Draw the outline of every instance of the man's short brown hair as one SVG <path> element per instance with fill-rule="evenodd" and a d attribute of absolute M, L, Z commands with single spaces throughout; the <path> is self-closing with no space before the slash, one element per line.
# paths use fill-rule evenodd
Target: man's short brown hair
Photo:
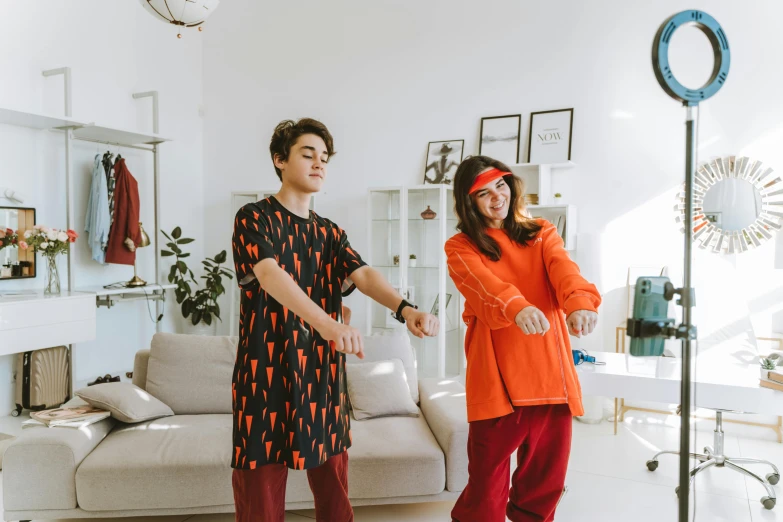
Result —
<path fill-rule="evenodd" d="M 303 118 L 295 122 L 292 120 L 284 120 L 277 125 L 273 134 L 270 144 L 270 153 L 274 164 L 276 154 L 284 161 L 288 160 L 291 148 L 302 135 L 311 134 L 318 136 L 323 140 L 326 146 L 328 155 L 330 158 L 335 154 L 332 135 L 324 124 L 314 119 L 308 118 Z M 275 171 L 282 182 L 282 173 L 275 165 Z"/>

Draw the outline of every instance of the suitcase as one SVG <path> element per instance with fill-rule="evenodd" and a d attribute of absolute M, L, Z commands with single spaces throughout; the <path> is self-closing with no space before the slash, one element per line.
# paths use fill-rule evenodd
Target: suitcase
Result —
<path fill-rule="evenodd" d="M 69 359 L 68 348 L 64 346 L 50 348 L 20 353 L 17 359 L 15 394 L 16 409 L 12 412 L 12 416 L 17 416 L 25 409 L 36 411 L 58 407 L 69 399 L 70 387 Z"/>

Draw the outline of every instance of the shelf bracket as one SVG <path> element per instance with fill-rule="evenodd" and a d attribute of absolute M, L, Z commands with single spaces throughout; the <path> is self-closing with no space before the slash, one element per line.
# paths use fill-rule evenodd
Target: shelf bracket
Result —
<path fill-rule="evenodd" d="M 64 77 L 64 93 L 65 115 L 67 117 L 72 117 L 71 88 L 71 70 L 69 66 L 55 69 L 45 70 L 42 73 L 44 77 L 63 75 Z"/>
<path fill-rule="evenodd" d="M 152 97 L 153 123 L 153 134 L 159 134 L 159 100 L 158 91 L 146 91 L 148 92 L 135 93 L 132 95 L 134 99 L 139 99 L 148 97 Z"/>
<path fill-rule="evenodd" d="M 160 290 L 153 290 L 152 293 L 146 294 L 131 293 L 127 294 L 116 294 L 96 297 L 96 305 L 99 309 L 102 306 L 109 308 L 121 302 L 125 302 L 141 300 L 154 301 L 165 301 L 165 290 Z"/>

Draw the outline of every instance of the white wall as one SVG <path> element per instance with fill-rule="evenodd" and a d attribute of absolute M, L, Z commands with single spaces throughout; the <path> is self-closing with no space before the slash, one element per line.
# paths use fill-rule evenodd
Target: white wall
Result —
<path fill-rule="evenodd" d="M 231 224 L 230 191 L 278 184 L 267 151 L 274 124 L 285 118 L 316 117 L 331 128 L 338 152 L 330 166 L 325 192 L 318 199 L 319 211 L 344 226 L 359 252 L 367 251 L 365 216 L 367 188 L 377 186 L 421 183 L 427 142 L 464 137 L 467 153 L 476 153 L 481 116 L 522 113 L 525 144 L 530 111 L 575 107 L 573 158 L 579 167 L 556 175 L 552 189 L 563 193 L 565 201 L 579 206 L 578 262 L 605 295 L 600 332 L 576 344 L 592 349 L 614 349 L 614 327 L 623 320 L 626 272 L 629 265 L 668 264 L 679 274 L 683 239 L 674 223 L 674 195 L 684 173 L 684 109 L 663 93 L 651 68 L 651 45 L 658 26 L 669 16 L 687 8 L 704 8 L 721 22 L 732 47 L 732 67 L 726 87 L 703 107 L 699 153 L 704 160 L 723 154 L 748 154 L 783 170 L 783 150 L 779 146 L 783 113 L 778 89 L 783 73 L 776 65 L 783 43 L 777 24 L 783 5 L 773 0 L 744 3 L 729 0 L 684 2 L 671 0 L 645 3 L 616 0 L 532 3 L 513 0 L 400 2 L 391 0 L 276 3 L 236 0 L 224 3 L 211 20 L 204 46 L 206 248 L 211 252 L 230 247 Z M 693 45 L 696 53 L 672 56 L 675 71 L 710 72 L 709 47 L 682 28 L 682 44 Z M 770 277 L 775 244 L 739 261 Z M 696 271 L 705 276 L 709 265 L 737 264 L 737 259 L 700 256 Z M 755 299 L 775 286 L 742 287 L 749 295 L 728 297 Z M 363 324 L 364 307 L 352 296 L 357 326 Z M 757 301 L 756 310 L 768 313 L 767 301 Z"/>
<path fill-rule="evenodd" d="M 152 131 L 150 99 L 135 101 L 130 94 L 150 90 L 160 91 L 160 133 L 174 141 L 161 146 L 161 228 L 168 231 L 180 224 L 198 242 L 191 244 L 196 260 L 203 250 L 202 183 L 202 126 L 200 114 L 202 67 L 202 33 L 189 32 L 179 41 L 175 29 L 153 19 L 137 2 L 110 2 L 95 0 L 72 2 L 46 2 L 39 0 L 23 2 L 3 1 L 0 22 L 0 107 L 63 115 L 62 79 L 42 77 L 41 70 L 69 66 L 73 76 L 73 118 L 131 130 Z M 65 224 L 63 135 L 0 125 L 0 186 L 8 186 L 31 196 L 23 205 L 36 207 L 38 223 L 63 229 Z M 109 372 L 114 374 L 132 369 L 134 353 L 147 346 L 155 330 L 144 301 L 98 309 L 97 340 L 74 346 L 75 381 L 86 381 Z M 117 265 L 103 267 L 91 261 L 88 246 L 83 237 L 76 243 L 74 255 L 75 287 L 96 286 L 131 279 L 133 267 Z M 107 148 L 77 141 L 73 148 L 73 172 L 76 221 L 72 228 L 83 234 L 85 209 L 94 154 Z M 146 151 L 120 150 L 140 187 L 142 222 L 153 240 L 152 156 Z M 12 408 L 12 370 L 14 356 L 0 357 L 0 415 Z M 149 281 L 154 280 L 154 246 L 139 251 L 139 273 Z M 0 281 L 0 290 L 18 288 L 43 288 L 43 273 L 40 255 L 38 276 L 34 281 Z M 173 330 L 177 323 L 176 303 L 171 298 L 166 304 L 164 330 Z M 64 257 L 60 262 L 62 281 L 67 281 Z M 11 205 L 7 200 L 0 200 L 0 205 Z"/>

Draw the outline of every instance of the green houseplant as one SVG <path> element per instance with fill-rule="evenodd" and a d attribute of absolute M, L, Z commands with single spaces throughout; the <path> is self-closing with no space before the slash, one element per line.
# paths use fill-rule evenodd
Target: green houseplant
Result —
<path fill-rule="evenodd" d="M 181 305 L 181 311 L 184 318 L 189 319 L 194 327 L 202 323 L 211 327 L 213 323 L 213 316 L 222 322 L 218 300 L 226 291 L 223 285 L 223 278 L 233 279 L 233 274 L 220 265 L 226 262 L 227 254 L 225 249 L 215 256 L 202 261 L 204 268 L 204 275 L 200 276 L 204 284 L 203 288 L 198 288 L 199 284 L 193 272 L 182 259 L 189 257 L 190 253 L 184 252 L 181 247 L 195 241 L 190 238 L 183 238 L 181 228 L 177 227 L 169 234 L 162 232 L 168 241 L 167 245 L 170 250 L 161 250 L 162 257 L 176 257 L 175 262 L 172 266 L 168 278 L 169 282 L 177 285 L 175 292 L 177 303 Z"/>

